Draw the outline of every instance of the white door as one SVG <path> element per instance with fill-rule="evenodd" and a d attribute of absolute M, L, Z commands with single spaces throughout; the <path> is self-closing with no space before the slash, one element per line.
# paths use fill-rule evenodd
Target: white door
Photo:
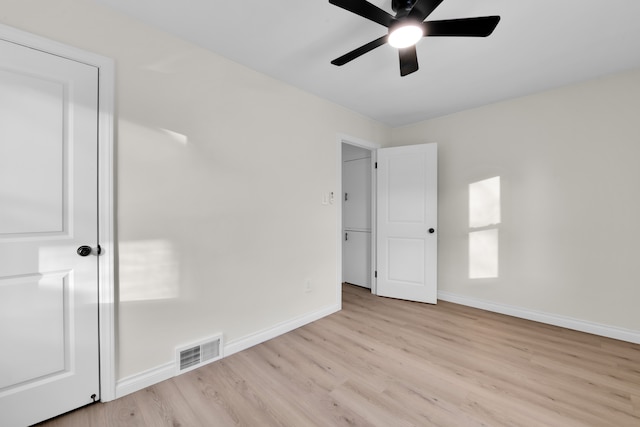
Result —
<path fill-rule="evenodd" d="M 377 295 L 422 302 L 437 303 L 437 144 L 432 144 L 417 145 L 378 149 L 377 191 Z"/>
<path fill-rule="evenodd" d="M 0 39 L 0 404 L 0 426 L 24 426 L 52 417 L 99 399 L 97 249 L 97 126 L 98 76 L 97 68 L 8 42 Z M 84 244 L 94 248 L 91 254 L 81 257 L 76 250 Z"/>

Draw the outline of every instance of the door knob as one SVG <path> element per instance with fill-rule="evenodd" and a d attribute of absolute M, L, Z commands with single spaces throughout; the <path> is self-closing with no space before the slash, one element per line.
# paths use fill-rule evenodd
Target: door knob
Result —
<path fill-rule="evenodd" d="M 89 246 L 84 245 L 77 248 L 77 254 L 83 257 L 85 257 L 91 254 L 92 252 L 92 248 Z"/>
<path fill-rule="evenodd" d="M 429 228 L 428 232 L 431 234 L 433 234 L 435 231 L 435 229 L 433 228 Z"/>

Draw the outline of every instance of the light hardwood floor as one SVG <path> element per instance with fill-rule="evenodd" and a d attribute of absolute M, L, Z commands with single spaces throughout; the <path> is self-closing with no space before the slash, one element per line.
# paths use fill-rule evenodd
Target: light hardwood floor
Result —
<path fill-rule="evenodd" d="M 434 306 L 372 296 L 366 289 L 344 285 L 342 311 L 272 340 L 214 363 L 106 404 L 98 403 L 46 422 L 42 426 L 296 426 L 586 426 L 640 426 L 640 346 L 444 302 Z"/>

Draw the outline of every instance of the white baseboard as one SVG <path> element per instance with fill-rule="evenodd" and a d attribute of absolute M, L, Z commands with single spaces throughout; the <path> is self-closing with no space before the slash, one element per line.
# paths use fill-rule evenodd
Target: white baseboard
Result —
<path fill-rule="evenodd" d="M 173 361 L 122 379 L 116 382 L 116 398 L 119 398 L 153 385 L 171 378 L 175 375 L 175 362 Z"/>
<path fill-rule="evenodd" d="M 223 358 L 251 347 L 271 339 L 295 329 L 334 313 L 340 310 L 340 304 L 335 304 L 322 309 L 281 323 L 274 326 L 225 344 L 222 354 Z M 117 381 L 116 386 L 116 399 L 166 380 L 175 376 L 175 360 L 140 373 L 132 375 Z"/>
<path fill-rule="evenodd" d="M 606 337 L 638 344 L 640 344 L 640 332 L 632 330 L 611 326 L 596 323 L 564 316 L 531 310 L 519 307 L 511 306 L 474 298 L 454 294 L 442 291 L 438 291 L 438 299 L 454 303 L 472 307 L 534 321 Z"/>
<path fill-rule="evenodd" d="M 224 357 L 228 356 L 256 345 L 276 337 L 334 313 L 340 310 L 340 304 L 335 304 L 322 309 L 276 325 L 273 327 L 260 331 L 243 338 L 230 341 L 224 347 Z"/>

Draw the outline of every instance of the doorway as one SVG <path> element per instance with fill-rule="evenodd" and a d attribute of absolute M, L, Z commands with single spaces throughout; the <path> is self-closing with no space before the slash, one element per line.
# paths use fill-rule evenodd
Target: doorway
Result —
<path fill-rule="evenodd" d="M 339 207 L 339 284 L 345 282 L 368 288 L 375 295 L 437 304 L 437 246 L 438 238 L 437 215 L 437 144 L 432 143 L 382 148 L 369 143 L 348 138 L 339 138 L 339 181 L 341 192 L 341 203 Z M 359 204 L 356 209 L 349 209 L 349 201 Z"/>
<path fill-rule="evenodd" d="M 341 189 L 340 197 L 341 203 L 340 227 L 341 257 L 340 283 L 348 283 L 369 289 L 375 294 L 376 290 L 375 271 L 375 198 L 375 162 L 378 145 L 354 138 L 342 137 L 339 141 Z"/>
<path fill-rule="evenodd" d="M 371 203 L 372 182 L 371 170 L 372 164 L 371 160 L 372 154 L 370 150 L 343 143 L 342 148 L 342 217 L 343 239 L 342 247 L 343 251 L 343 282 L 371 289 L 372 268 L 371 249 L 372 238 Z"/>

